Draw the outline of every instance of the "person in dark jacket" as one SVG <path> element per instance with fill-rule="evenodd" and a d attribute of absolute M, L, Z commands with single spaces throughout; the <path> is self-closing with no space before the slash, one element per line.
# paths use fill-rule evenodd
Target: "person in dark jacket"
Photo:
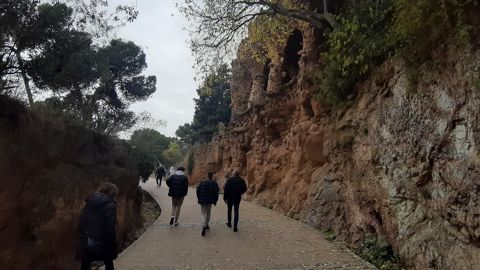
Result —
<path fill-rule="evenodd" d="M 161 166 L 159 166 L 156 171 L 155 174 L 157 186 L 160 188 L 161 187 L 162 179 L 166 174 L 166 173 L 165 169 Z"/>
<path fill-rule="evenodd" d="M 184 175 L 185 167 L 179 167 L 175 173 L 169 177 L 166 181 L 167 186 L 169 187 L 169 191 L 168 196 L 172 197 L 172 207 L 170 225 L 174 225 L 177 226 L 181 207 L 183 203 L 184 198 L 188 192 L 188 178 Z"/>
<path fill-rule="evenodd" d="M 201 206 L 201 212 L 203 217 L 203 221 L 202 236 L 205 236 L 206 230 L 209 230 L 209 226 L 212 204 L 216 205 L 218 200 L 219 188 L 217 182 L 213 178 L 213 172 L 208 172 L 208 179 L 201 181 L 197 187 L 196 191 L 198 200 L 198 202 Z"/>
<path fill-rule="evenodd" d="M 231 228 L 231 218 L 232 206 L 234 209 L 234 222 L 233 227 L 234 232 L 238 232 L 239 208 L 242 194 L 246 192 L 247 188 L 245 181 L 240 177 L 238 169 L 233 172 L 233 176 L 228 179 L 227 180 L 224 187 L 224 200 L 227 204 L 228 207 L 227 220 L 228 221 L 226 225 Z"/>
<path fill-rule="evenodd" d="M 81 270 L 89 270 L 93 261 L 103 261 L 105 265 L 105 270 L 114 270 L 113 260 L 117 258 L 117 242 L 115 225 L 117 221 L 116 214 L 116 204 L 115 200 L 119 189 L 112 183 L 106 182 L 100 187 L 99 191 L 92 194 L 86 199 L 86 204 L 82 211 L 79 222 L 79 242 L 76 254 L 76 259 L 81 261 Z"/>

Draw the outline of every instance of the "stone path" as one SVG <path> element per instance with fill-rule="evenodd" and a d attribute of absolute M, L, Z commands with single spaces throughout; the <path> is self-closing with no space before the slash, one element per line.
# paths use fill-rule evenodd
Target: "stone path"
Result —
<path fill-rule="evenodd" d="M 376 269 L 351 252 L 342 248 L 336 244 L 323 239 L 320 233 L 296 221 L 286 217 L 272 210 L 244 201 L 240 204 L 240 216 L 239 231 L 235 233 L 225 225 L 227 207 L 221 199 L 212 210 L 211 228 L 205 237 L 201 237 L 201 223 L 200 206 L 197 204 L 195 190 L 191 188 L 183 204 L 178 227 L 170 227 L 168 223 L 170 218 L 170 199 L 167 195 L 167 188 L 164 182 L 159 190 L 155 185 L 155 179 L 150 179 L 146 184 L 142 184 L 143 188 L 155 198 L 161 206 L 162 214 L 147 232 L 121 254 L 115 263 L 118 270 L 196 269 L 296 269 L 300 270 L 309 269 Z"/>

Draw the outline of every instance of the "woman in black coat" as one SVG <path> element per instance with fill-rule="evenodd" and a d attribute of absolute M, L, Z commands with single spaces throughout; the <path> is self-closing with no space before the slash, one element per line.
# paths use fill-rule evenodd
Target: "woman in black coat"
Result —
<path fill-rule="evenodd" d="M 89 270 L 93 261 L 104 261 L 105 265 L 105 270 L 114 270 L 113 260 L 117 258 L 117 247 L 116 232 L 115 228 L 116 224 L 116 204 L 115 199 L 119 190 L 114 184 L 107 182 L 102 185 L 98 192 L 91 194 L 86 200 L 86 204 L 81 214 L 79 224 L 79 243 L 76 254 L 76 259 L 81 261 L 81 270 Z"/>

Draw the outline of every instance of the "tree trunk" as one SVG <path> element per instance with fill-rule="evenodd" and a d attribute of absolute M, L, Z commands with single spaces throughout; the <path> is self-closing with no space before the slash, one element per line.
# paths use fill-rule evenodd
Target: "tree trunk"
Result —
<path fill-rule="evenodd" d="M 323 0 L 323 13 L 328 13 L 328 4 L 327 1 L 329 0 Z"/>
<path fill-rule="evenodd" d="M 29 80 L 27 75 L 23 64 L 23 60 L 19 51 L 17 49 L 15 52 L 21 73 L 23 81 L 25 86 L 25 90 L 26 90 L 29 103 L 30 106 L 32 106 L 34 101 L 33 102 L 33 97 L 31 89 L 29 85 Z"/>

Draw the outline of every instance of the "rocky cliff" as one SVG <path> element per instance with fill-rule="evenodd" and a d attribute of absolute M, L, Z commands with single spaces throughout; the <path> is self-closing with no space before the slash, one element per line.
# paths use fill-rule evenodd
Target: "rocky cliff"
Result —
<path fill-rule="evenodd" d="M 118 235 L 121 243 L 132 227 L 137 219 L 139 203 L 137 196 L 138 177 L 134 166 L 129 157 L 129 147 L 123 141 L 111 139 L 93 132 L 55 120 L 47 120 L 43 117 L 35 116 L 21 105 L 7 98 L 0 96 L 0 261 L 3 269 L 15 270 L 26 269 L 75 269 L 80 267 L 74 262 L 74 252 L 76 241 L 78 216 L 84 204 L 84 199 L 104 181 L 111 181 L 119 187 L 118 208 Z"/>
<path fill-rule="evenodd" d="M 293 31 L 285 48 L 279 52 L 278 60 L 262 64 L 250 59 L 236 59 L 232 84 L 232 118 L 229 127 L 221 126 L 218 134 L 210 144 L 195 147 L 193 175 L 202 176 L 206 168 L 217 171 L 220 178 L 234 168 L 240 168 L 249 185 L 248 198 L 320 229 L 330 230 L 349 243 L 360 243 L 367 235 L 378 235 L 391 245 L 405 267 L 419 269 L 476 269 L 480 263 L 480 168 L 480 120 L 478 112 L 480 105 L 480 92 L 471 81 L 479 76 L 474 71 L 479 64 L 480 56 L 478 52 L 451 52 L 440 67 L 420 74 L 416 91 L 411 91 L 405 70 L 398 62 L 391 60 L 383 64 L 368 80 L 358 87 L 358 93 L 352 100 L 353 105 L 347 109 L 330 109 L 313 98 L 316 88 L 309 74 L 322 66 L 319 52 L 320 36 L 313 29 L 307 28 Z"/>

